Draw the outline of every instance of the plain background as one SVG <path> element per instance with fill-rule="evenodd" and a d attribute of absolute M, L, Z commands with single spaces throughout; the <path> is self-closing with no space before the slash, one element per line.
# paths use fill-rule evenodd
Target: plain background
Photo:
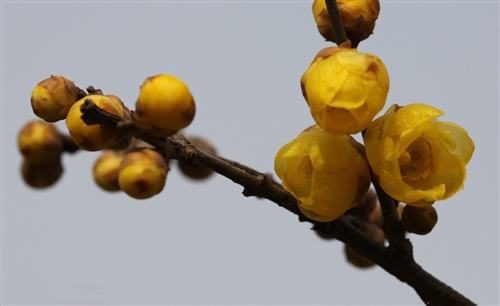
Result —
<path fill-rule="evenodd" d="M 313 122 L 299 87 L 299 79 L 318 51 L 327 45 L 317 31 L 311 12 L 312 1 L 279 1 L 81 2 L 2 1 L 1 116 L 1 205 L 2 304 L 422 304 L 414 290 L 379 268 L 360 270 L 345 262 L 342 242 L 321 240 L 293 215 L 270 202 L 241 196 L 242 188 L 223 177 L 215 176 L 200 184 L 183 178 L 174 164 L 163 193 L 144 201 L 102 191 L 94 183 L 90 172 L 98 153 L 81 152 L 63 157 L 65 172 L 55 187 L 41 191 L 27 188 L 20 175 L 21 156 L 16 147 L 17 133 L 25 123 L 35 118 L 28 99 L 35 85 L 52 74 L 66 76 L 82 88 L 91 85 L 122 98 L 132 109 L 141 84 L 147 77 L 161 73 L 174 74 L 188 84 L 197 102 L 197 116 L 185 134 L 205 136 L 215 144 L 221 155 L 265 172 L 272 172 L 275 152 Z M 440 120 L 453 122 L 467 129 L 477 148 L 469 165 L 465 189 L 450 199 L 435 204 L 440 220 L 432 233 L 426 236 L 410 235 L 417 262 L 433 275 L 479 304 L 499 304 L 499 4 L 495 1 L 383 1 L 375 33 L 357 49 L 376 54 L 386 63 L 391 79 L 391 88 L 385 110 L 392 104 L 427 103 L 445 111 Z M 64 121 L 56 125 L 64 132 Z"/>

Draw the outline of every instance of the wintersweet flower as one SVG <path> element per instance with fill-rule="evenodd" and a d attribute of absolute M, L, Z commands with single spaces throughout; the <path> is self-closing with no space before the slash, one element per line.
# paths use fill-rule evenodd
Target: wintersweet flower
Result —
<path fill-rule="evenodd" d="M 369 127 L 364 137 L 366 148 L 366 155 L 374 173 L 378 177 L 380 185 L 386 193 L 395 199 L 413 206 L 422 207 L 428 206 L 439 200 L 447 199 L 463 188 L 466 172 L 465 167 L 471 158 L 474 150 L 474 144 L 466 131 L 458 125 L 447 122 L 439 122 L 436 118 L 445 113 L 433 107 L 423 104 L 411 104 L 403 107 L 393 105 L 386 114 L 374 121 Z"/>
<path fill-rule="evenodd" d="M 364 147 L 348 135 L 334 136 L 325 132 L 319 126 L 312 126 L 299 134 L 297 138 L 283 146 L 276 155 L 274 165 L 275 171 L 282 181 L 284 189 L 291 193 L 297 200 L 300 209 L 304 215 L 311 219 L 322 222 L 328 222 L 339 217 L 361 200 L 368 190 L 370 183 L 370 175 L 367 161 L 364 152 Z"/>
<path fill-rule="evenodd" d="M 375 55 L 364 53 L 359 53 L 354 49 L 338 47 L 328 47 L 319 52 L 301 79 L 301 86 L 303 95 L 309 106 L 312 115 L 317 124 L 324 130 L 334 135 L 354 134 L 363 130 L 368 126 L 379 111 L 384 107 L 389 88 L 389 75 L 383 62 Z"/>

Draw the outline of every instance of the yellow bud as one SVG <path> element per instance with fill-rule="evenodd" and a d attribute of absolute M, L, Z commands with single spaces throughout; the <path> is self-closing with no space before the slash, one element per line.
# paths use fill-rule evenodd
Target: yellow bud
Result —
<path fill-rule="evenodd" d="M 368 128 L 364 137 L 366 148 L 366 154 L 374 174 L 378 177 L 379 183 L 386 193 L 395 199 L 413 206 L 423 207 L 431 205 L 436 201 L 447 199 L 463 188 L 466 175 L 465 167 L 471 158 L 474 150 L 474 143 L 463 128 L 452 123 L 438 121 L 437 118 L 445 113 L 426 104 L 411 104 L 403 107 L 394 105 L 382 116 L 374 121 Z"/>
<path fill-rule="evenodd" d="M 380 5 L 379 0 L 337 0 L 337 2 L 341 18 L 348 38 L 351 42 L 353 47 L 357 46 L 359 42 L 365 39 L 373 33 L 373 30 L 380 11 Z M 312 7 L 313 14 L 320 33 L 326 40 L 336 42 L 334 34 L 332 32 L 332 27 L 326 5 L 325 0 L 315 0 Z"/>
<path fill-rule="evenodd" d="M 211 169 L 201 165 L 195 164 L 186 165 L 185 163 L 179 161 L 178 165 L 182 173 L 187 177 L 194 180 L 201 180 L 206 178 L 210 176 L 213 172 Z M 189 137 L 188 140 L 196 147 L 204 151 L 213 155 L 216 155 L 216 151 L 213 145 L 205 139 L 197 137 Z"/>
<path fill-rule="evenodd" d="M 406 205 L 403 211 L 401 219 L 402 225 L 405 230 L 410 233 L 414 233 L 420 235 L 425 235 L 431 232 L 438 220 L 437 212 L 433 206 L 421 207 L 417 207 Z"/>
<path fill-rule="evenodd" d="M 366 193 L 370 184 L 370 173 L 364 152 L 360 151 L 361 145 L 348 135 L 334 136 L 321 130 L 317 125 L 305 130 L 296 138 L 281 148 L 276 155 L 274 165 L 275 171 L 283 183 L 283 187 L 297 199 L 300 210 L 309 218 L 321 222 L 331 221 L 342 215 L 360 200 Z"/>
<path fill-rule="evenodd" d="M 120 165 L 120 170 L 118 176 L 119 187 L 128 195 L 137 199 L 144 199 L 149 198 L 161 192 L 165 185 L 168 167 L 163 158 L 159 153 L 151 149 L 140 148 L 133 150 L 125 155 Z"/>
<path fill-rule="evenodd" d="M 26 160 L 23 161 L 21 169 L 22 175 L 25 183 L 34 188 L 44 188 L 54 185 L 60 177 L 63 171 L 62 165 L 59 159 L 49 164 L 38 164 L 30 162 Z"/>
<path fill-rule="evenodd" d="M 117 129 L 107 127 L 99 124 L 93 125 L 86 125 L 84 121 L 81 119 L 82 113 L 79 107 L 88 99 L 92 99 L 98 107 L 106 111 L 119 117 L 124 118 L 126 112 L 124 111 L 123 104 L 117 102 L 117 101 L 106 96 L 96 95 L 89 95 L 76 102 L 70 110 L 66 119 L 66 125 L 72 138 L 79 148 L 89 151 L 98 151 L 113 145 L 118 138 L 120 131 Z"/>
<path fill-rule="evenodd" d="M 334 135 L 355 134 L 365 129 L 371 122 L 377 113 L 384 107 L 389 88 L 389 75 L 383 62 L 375 55 L 364 53 L 359 53 L 354 49 L 334 47 L 328 47 L 319 52 L 301 79 L 301 86 L 303 95 L 309 106 L 312 115 L 317 124 L 326 131 Z"/>
<path fill-rule="evenodd" d="M 94 165 L 93 170 L 94 181 L 103 189 L 107 191 L 119 191 L 120 189 L 118 182 L 118 176 L 120 165 L 124 155 L 124 153 L 120 151 L 110 150 L 105 150 L 99 157 L 96 161 Z"/>
<path fill-rule="evenodd" d="M 32 163 L 45 164 L 49 164 L 54 162 L 59 159 L 63 148 L 62 140 L 55 126 L 44 121 L 38 120 L 34 120 L 25 125 L 21 130 L 18 136 L 18 147 L 25 159 Z"/>
<path fill-rule="evenodd" d="M 173 134 L 177 131 L 188 126 L 194 118 L 196 109 L 194 100 L 187 86 L 179 79 L 171 75 L 163 74 L 147 78 L 141 87 L 140 94 L 136 102 L 136 107 L 134 115 L 136 120 L 143 125 L 145 132 L 154 137 L 167 137 Z"/>
<path fill-rule="evenodd" d="M 73 82 L 61 76 L 51 76 L 51 77 L 40 82 L 34 89 L 31 95 L 31 103 L 34 114 L 47 122 L 55 122 L 65 118 L 72 105 L 76 102 L 78 89 Z"/>

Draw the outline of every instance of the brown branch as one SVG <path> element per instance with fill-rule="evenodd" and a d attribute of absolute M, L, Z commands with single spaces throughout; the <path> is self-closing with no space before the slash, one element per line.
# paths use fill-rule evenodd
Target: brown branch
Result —
<path fill-rule="evenodd" d="M 333 31 L 336 43 L 340 46 L 343 43 L 348 41 L 346 33 L 340 14 L 336 0 L 325 0 L 328 13 L 332 27 L 332 31 Z"/>
<path fill-rule="evenodd" d="M 194 146 L 183 135 L 174 135 L 165 139 L 155 138 L 143 133 L 137 125 L 130 119 L 122 119 L 111 115 L 99 108 L 89 99 L 81 106 L 82 116 L 87 124 L 102 124 L 106 126 L 119 128 L 124 127 L 136 137 L 152 145 L 162 152 L 169 158 L 177 159 L 188 164 L 194 163 L 207 167 L 244 187 L 243 195 L 248 196 L 256 196 L 268 199 L 298 216 L 301 222 L 310 222 L 315 230 L 329 234 L 333 236 L 371 260 L 388 272 L 412 287 L 427 305 L 475 305 L 474 303 L 421 268 L 413 259 L 411 243 L 398 233 L 390 239 L 390 246 L 386 248 L 365 235 L 356 228 L 347 217 L 343 216 L 333 221 L 323 223 L 312 220 L 303 215 L 299 209 L 295 198 L 278 183 L 274 181 L 271 175 L 261 173 L 249 167 L 217 157 Z M 389 223 L 386 229 L 386 233 L 391 233 L 399 223 L 394 200 L 385 194 L 377 184 L 374 184 L 383 206 L 385 220 Z"/>

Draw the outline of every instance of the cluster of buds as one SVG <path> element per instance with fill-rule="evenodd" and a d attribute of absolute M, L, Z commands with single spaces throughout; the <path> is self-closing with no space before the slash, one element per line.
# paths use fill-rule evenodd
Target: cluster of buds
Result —
<path fill-rule="evenodd" d="M 18 138 L 19 148 L 25 159 L 22 168 L 23 176 L 29 186 L 41 188 L 52 185 L 62 174 L 61 157 L 63 150 L 63 139 L 69 138 L 74 147 L 87 151 L 102 151 L 93 168 L 94 179 L 98 186 L 107 191 L 123 191 L 128 195 L 137 199 L 147 199 L 161 192 L 165 186 L 168 170 L 168 157 L 162 152 L 135 138 L 133 133 L 143 133 L 149 137 L 158 138 L 169 137 L 187 126 L 193 121 L 195 113 L 195 102 L 187 86 L 175 76 L 163 74 L 147 78 L 141 87 L 139 96 L 135 105 L 135 111 L 130 111 L 116 95 L 104 95 L 101 91 L 88 87 L 88 94 L 75 86 L 73 82 L 61 76 L 53 76 L 37 84 L 32 93 L 31 102 L 34 113 L 41 119 L 29 123 L 21 131 Z M 90 102 L 101 112 L 119 121 L 133 124 L 135 128 L 132 132 L 116 124 L 112 126 L 99 123 L 89 124 L 81 107 Z M 208 177 L 213 172 L 209 169 L 195 164 L 185 165 L 180 163 L 181 172 L 190 178 L 200 180 Z M 52 123 L 64 119 L 70 137 L 62 136 Z M 193 138 L 194 145 L 204 146 L 214 155 L 216 150 L 202 138 Z"/>
<path fill-rule="evenodd" d="M 376 55 L 358 52 L 355 48 L 361 40 L 366 39 L 373 31 L 380 9 L 379 0 L 337 0 L 340 16 L 347 33 L 347 42 L 336 41 L 330 21 L 325 0 L 314 0 L 313 13 L 320 32 L 327 40 L 339 43 L 339 47 L 327 47 L 318 52 L 300 80 L 301 89 L 316 125 L 305 130 L 279 150 L 275 158 L 274 167 L 286 190 L 296 198 L 299 209 L 308 218 L 318 222 L 329 222 L 346 214 L 364 224 L 358 228 L 383 245 L 384 215 L 391 212 L 383 211 L 373 191 L 368 192 L 372 177 L 383 190 L 398 203 L 397 210 L 401 228 L 406 232 L 424 235 L 430 232 L 437 222 L 437 211 L 431 206 L 435 201 L 447 199 L 462 189 L 466 174 L 465 167 L 471 158 L 474 150 L 474 143 L 463 128 L 453 123 L 437 121 L 444 112 L 426 104 L 412 104 L 401 107 L 393 104 L 383 116 L 375 118 L 385 105 L 390 86 L 389 75 L 384 64 Z M 348 261 L 359 267 L 368 267 L 374 263 L 359 257 L 356 251 L 346 247 Z M 357 142 L 350 136 L 362 132 L 364 144 Z M 327 239 L 333 238 L 316 230 L 320 237 Z"/>

